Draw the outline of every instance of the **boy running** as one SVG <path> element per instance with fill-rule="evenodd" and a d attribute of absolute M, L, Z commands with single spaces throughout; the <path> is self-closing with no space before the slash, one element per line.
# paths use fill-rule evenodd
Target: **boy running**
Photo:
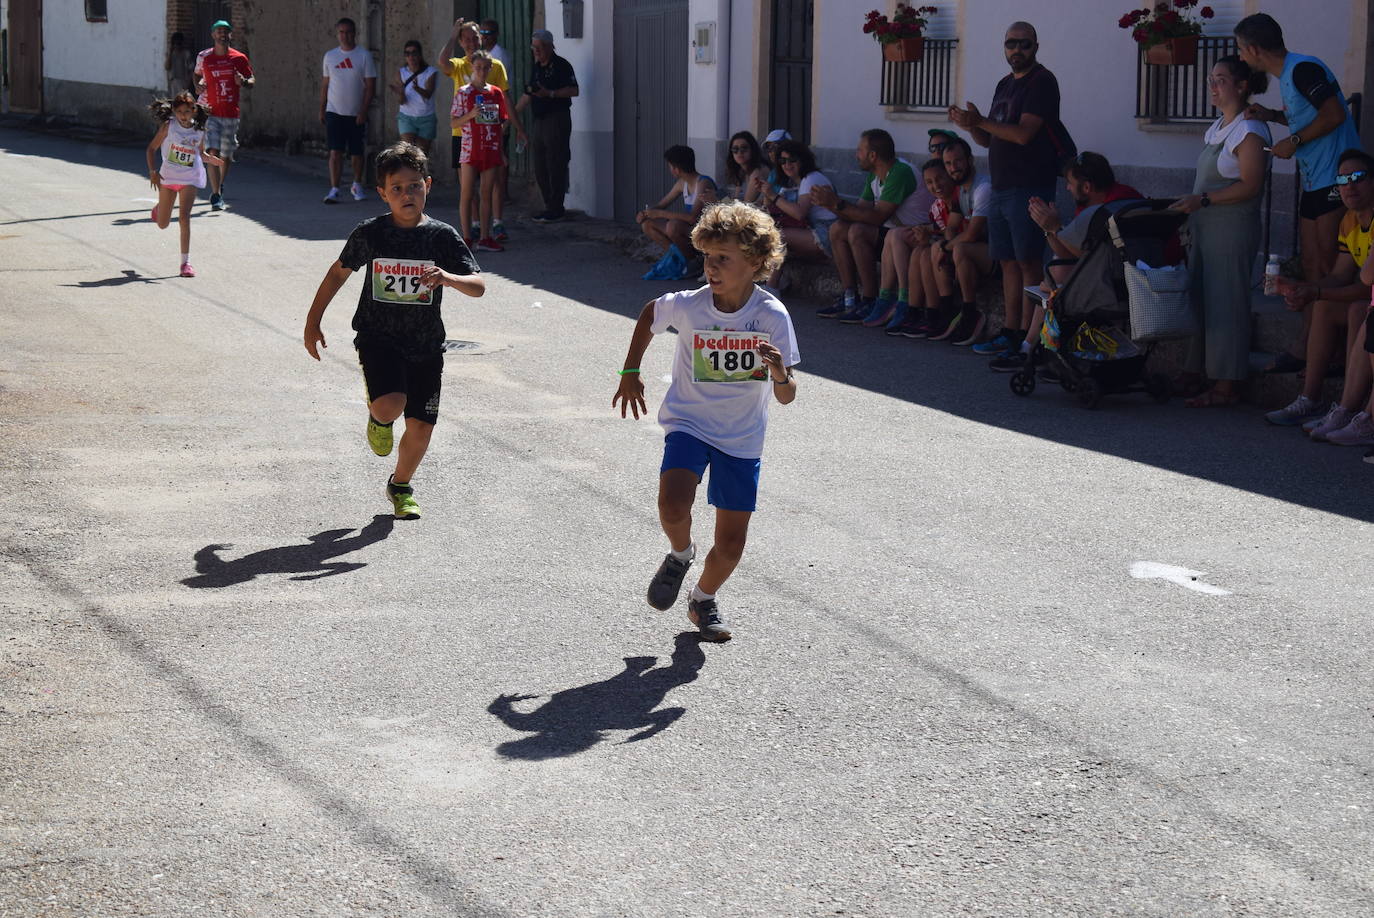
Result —
<path fill-rule="evenodd" d="M 505 161 L 502 149 L 503 124 L 509 119 L 509 106 L 501 89 L 486 82 L 492 67 L 492 59 L 486 51 L 476 50 L 467 56 L 472 74 L 469 83 L 455 93 L 451 109 L 451 125 L 456 130 L 461 129 L 460 160 L 460 225 L 467 227 L 475 224 L 472 218 L 473 195 L 479 194 L 480 234 L 474 246 L 480 251 L 497 252 L 505 250 L 492 236 L 492 220 L 499 170 Z"/>
<path fill-rule="evenodd" d="M 383 150 L 377 158 L 378 193 L 391 213 L 364 221 L 353 230 L 338 260 L 330 268 L 317 291 L 306 320 L 303 344 L 313 358 L 320 360 L 317 345 L 327 347 L 320 323 L 331 300 L 357 268 L 369 266 L 352 324 L 370 406 L 366 434 L 371 449 L 380 457 L 392 453 L 394 421 L 404 413 L 406 422 L 394 471 L 385 488 L 398 520 L 420 517 L 410 481 L 425 453 L 438 415 L 445 334 L 440 311 L 442 287 L 452 287 L 472 297 L 482 297 L 486 286 L 474 259 L 455 228 L 424 215 L 424 206 L 432 184 L 427 156 L 411 143 L 399 142 Z"/>
<path fill-rule="evenodd" d="M 792 403 L 798 386 L 792 369 L 799 361 L 791 318 L 781 302 L 757 285 L 781 262 L 785 250 L 777 227 L 767 213 L 736 200 L 707 206 L 691 234 L 691 242 L 703 255 L 708 285 L 696 290 L 667 294 L 645 305 L 633 333 L 613 406 L 619 401 L 622 416 L 647 414 L 639 363 L 654 335 L 673 327 L 678 333 L 671 380 L 657 418 L 666 432 L 658 501 L 660 520 L 671 549 L 651 581 L 646 596 L 651 607 L 666 611 L 673 606 L 696 551 L 691 535 L 692 507 L 698 485 L 709 465 L 708 502 L 716 507 L 715 542 L 689 598 L 688 616 L 706 641 L 729 641 L 731 632 L 717 608 L 716 594 L 741 560 L 756 499 L 769 402 Z"/>

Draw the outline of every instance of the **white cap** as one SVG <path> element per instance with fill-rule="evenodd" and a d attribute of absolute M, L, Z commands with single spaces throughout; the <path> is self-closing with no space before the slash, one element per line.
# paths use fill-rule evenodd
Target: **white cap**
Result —
<path fill-rule="evenodd" d="M 784 140 L 790 140 L 791 136 L 789 132 L 782 129 L 775 129 L 768 133 L 765 139 L 766 143 L 775 143 Z"/>

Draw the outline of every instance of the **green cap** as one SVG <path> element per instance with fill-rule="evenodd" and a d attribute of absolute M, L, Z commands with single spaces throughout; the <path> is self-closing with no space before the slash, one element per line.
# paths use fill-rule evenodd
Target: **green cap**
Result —
<path fill-rule="evenodd" d="M 232 31 L 232 27 L 228 21 L 222 19 L 217 21 L 212 25 L 211 29 L 212 33 L 216 29 L 223 27 Z"/>

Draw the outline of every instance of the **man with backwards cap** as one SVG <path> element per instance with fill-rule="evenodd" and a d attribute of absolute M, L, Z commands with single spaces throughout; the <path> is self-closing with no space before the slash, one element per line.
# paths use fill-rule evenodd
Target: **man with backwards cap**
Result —
<path fill-rule="evenodd" d="M 194 68 L 195 80 L 210 111 L 206 127 L 205 147 L 207 152 L 223 159 L 223 166 L 205 165 L 211 191 L 210 202 L 212 210 L 224 210 L 223 186 L 237 147 L 237 132 L 240 116 L 240 86 L 255 86 L 255 77 L 247 56 L 229 46 L 233 28 L 226 20 L 217 20 L 211 28 L 213 46 L 199 54 Z"/>
<path fill-rule="evenodd" d="M 553 33 L 543 29 L 532 32 L 531 44 L 534 66 L 530 81 L 515 107 L 517 115 L 528 106 L 532 110 L 531 149 L 536 179 L 546 209 L 532 217 L 535 222 L 546 223 L 562 219 L 564 215 L 564 198 L 568 188 L 568 166 L 570 158 L 571 114 L 571 99 L 579 95 L 579 88 L 571 63 L 554 53 Z"/>
<path fill-rule="evenodd" d="M 762 145 L 764 156 L 770 167 L 770 173 L 767 181 L 774 191 L 781 191 L 783 176 L 781 170 L 774 160 L 774 153 L 779 142 L 792 139 L 790 133 L 784 129 L 774 129 L 767 134 Z"/>

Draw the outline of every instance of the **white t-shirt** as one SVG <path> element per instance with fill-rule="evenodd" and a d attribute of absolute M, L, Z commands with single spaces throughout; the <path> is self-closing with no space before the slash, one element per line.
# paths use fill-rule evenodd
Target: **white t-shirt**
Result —
<path fill-rule="evenodd" d="M 322 76 L 329 79 L 326 110 L 339 115 L 356 116 L 362 113 L 361 109 L 364 92 L 364 79 L 377 77 L 377 70 L 371 53 L 360 46 L 350 51 L 334 48 L 324 54 Z"/>
<path fill-rule="evenodd" d="M 986 175 L 980 173 L 975 175 L 972 187 L 961 186 L 958 195 L 960 211 L 966 218 L 990 216 L 993 190 L 990 178 Z"/>
<path fill-rule="evenodd" d="M 798 196 L 808 195 L 815 187 L 833 187 L 832 182 L 821 171 L 817 170 L 807 175 L 801 180 L 798 190 Z M 813 204 L 807 214 L 808 222 L 813 224 L 817 221 L 832 221 L 837 219 L 837 215 L 829 209 Z"/>
<path fill-rule="evenodd" d="M 497 42 L 488 52 L 494 60 L 499 61 L 509 74 L 509 66 L 507 58 L 507 53 L 503 47 Z"/>
<path fill-rule="evenodd" d="M 782 353 L 784 366 L 800 363 L 791 318 L 782 303 L 756 285 L 753 294 L 741 309 L 729 314 L 716 310 L 709 285 L 693 290 L 666 294 L 655 301 L 651 330 L 659 335 L 672 326 L 678 333 L 670 386 L 664 396 L 657 419 L 666 432 L 682 431 L 736 458 L 750 459 L 761 458 L 773 386 L 766 367 L 754 349 L 761 335 Z M 708 381 L 711 376 L 736 381 Z"/>
<path fill-rule="evenodd" d="M 1204 136 L 1204 144 L 1210 146 L 1220 143 L 1222 148 L 1217 165 L 1218 172 L 1225 178 L 1237 180 L 1241 177 L 1239 161 L 1235 154 L 1237 148 L 1250 133 L 1259 136 L 1263 146 L 1272 146 L 1271 134 L 1265 122 L 1237 117 L 1228 125 L 1223 126 L 1221 117 L 1210 126 Z"/>
<path fill-rule="evenodd" d="M 399 69 L 399 81 L 405 86 L 405 100 L 399 107 L 400 113 L 413 117 L 424 117 L 435 113 L 435 105 L 432 94 L 428 100 L 418 92 L 417 87 L 426 85 L 438 72 L 434 66 L 428 66 L 413 80 L 407 83 L 412 73 L 411 69 L 404 66 Z"/>

